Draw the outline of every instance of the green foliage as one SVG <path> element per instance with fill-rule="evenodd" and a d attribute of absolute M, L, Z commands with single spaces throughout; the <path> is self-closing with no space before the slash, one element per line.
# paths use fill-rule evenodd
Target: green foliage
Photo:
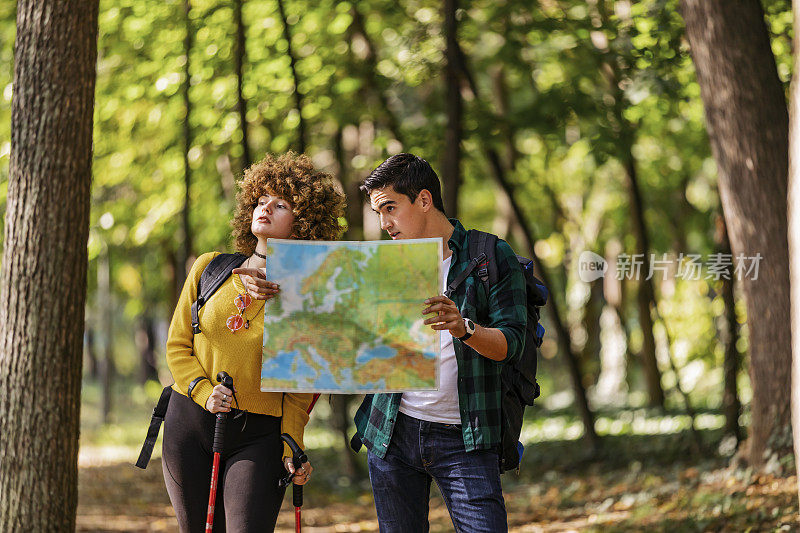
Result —
<path fill-rule="evenodd" d="M 484 152 L 488 146 L 498 152 L 518 201 L 533 223 L 534 249 L 551 273 L 551 294 L 561 306 L 570 329 L 579 326 L 588 292 L 577 276 L 577 257 L 584 248 L 600 253 L 618 244 L 627 254 L 635 251 L 625 171 L 631 160 L 639 179 L 652 251 L 658 256 L 715 252 L 714 221 L 719 213 L 715 168 L 705 131 L 702 102 L 676 0 L 625 2 L 562 0 L 531 5 L 522 2 L 478 0 L 458 10 L 458 38 L 479 95 L 465 85 L 461 217 L 467 225 L 503 233 L 521 254 L 529 252 L 494 181 Z M 90 317 L 94 310 L 98 257 L 109 253 L 118 325 L 128 325 L 143 312 L 167 320 L 174 304 L 177 261 L 182 243 L 181 213 L 184 207 L 185 65 L 189 60 L 190 136 L 190 222 L 194 253 L 228 249 L 235 180 L 243 171 L 242 131 L 236 97 L 234 4 L 212 0 L 193 0 L 187 22 L 182 0 L 100 1 L 91 228 L 89 243 Z M 403 150 L 418 153 L 437 167 L 444 148 L 444 44 L 441 4 L 427 0 L 349 2 L 289 0 L 285 4 L 303 107 L 301 113 L 295 108 L 294 83 L 283 25 L 276 0 L 243 1 L 246 47 L 242 84 L 251 157 L 296 148 L 300 118 L 306 125 L 309 153 L 318 165 L 349 182 L 361 178 L 387 155 Z M 657 286 L 679 365 L 702 364 L 704 373 L 718 367 L 722 356 L 715 324 L 724 311 L 714 279 Z M 6 2 L 0 10 L 0 210 L 4 210 L 7 184 L 15 6 Z M 792 15 L 789 0 L 763 2 L 781 80 L 788 85 L 791 74 Z M 629 348 L 635 352 L 640 334 L 635 314 L 635 292 L 626 286 L 623 308 L 630 330 Z M 566 378 L 554 364 L 552 389 L 566 388 Z M 696 392 L 701 398 L 720 394 L 716 385 Z M 193 41 L 187 57 L 184 40 L 188 31 Z"/>
<path fill-rule="evenodd" d="M 163 354 L 164 323 L 172 314 L 183 238 L 184 156 L 188 147 L 190 228 L 194 253 L 228 249 L 236 179 L 243 171 L 242 127 L 246 127 L 252 159 L 297 148 L 300 119 L 305 122 L 309 156 L 349 185 L 393 152 L 412 151 L 439 168 L 446 134 L 442 3 L 429 0 L 285 0 L 303 108 L 296 109 L 288 43 L 276 0 L 243 0 L 246 46 L 242 90 L 247 109 L 244 126 L 237 111 L 236 32 L 233 1 L 193 0 L 187 23 L 183 0 L 100 0 L 91 224 L 89 242 L 89 326 L 99 328 L 98 268 L 102 257 L 110 257 L 116 369 L 123 378 L 113 387 L 111 423 L 101 425 L 101 390 L 90 378 L 84 385 L 82 452 L 134 459 L 159 388 L 153 381 L 141 387 L 130 384 L 140 365 L 132 332 L 141 314 L 158 320 L 156 352 Z M 704 124 L 703 107 L 677 0 L 622 2 L 475 0 L 458 10 L 458 39 L 479 95 L 464 83 L 464 127 L 460 218 L 468 225 L 503 234 L 520 253 L 530 253 L 486 162 L 486 147 L 497 152 L 520 205 L 532 223 L 533 247 L 550 274 L 552 291 L 579 351 L 586 336 L 582 322 L 590 290 L 576 275 L 580 251 L 636 251 L 625 172 L 632 161 L 642 191 L 648 235 L 656 258 L 716 252 L 715 220 L 720 214 L 716 172 Z M 529 412 L 522 438 L 528 446 L 521 478 L 505 477 L 512 526 L 564 522 L 565 527 L 605 530 L 758 528 L 766 524 L 777 527 L 796 517 L 796 487 L 766 495 L 770 481 L 748 480 L 749 475 L 720 470 L 720 455 L 689 465 L 688 417 L 678 412 L 656 414 L 645 409 L 599 410 L 596 427 L 607 443 L 601 464 L 585 460 L 579 440 L 583 427 L 573 410 L 556 410 L 556 403 L 569 403 L 569 380 L 556 353 L 551 317 L 545 316 L 547 335 L 541 371 L 544 400 Z M 679 376 L 663 367 L 665 387 L 679 380 L 700 412 L 697 422 L 706 444 L 720 450 L 722 348 L 716 326 L 725 312 L 719 280 L 656 282 L 664 324 L 655 328 L 662 351 L 669 337 Z M 321 401 L 308 428 L 306 441 L 322 466 L 308 493 L 313 506 L 332 505 L 333 522 L 374 520 L 368 485 L 331 467 L 341 461 L 340 435 L 333 433 L 331 409 Z M 0 212 L 5 212 L 8 177 L 16 4 L 0 2 Z M 779 76 L 787 92 L 792 73 L 792 16 L 790 0 L 763 0 Z M 97 499 L 116 493 L 119 514 L 132 511 L 125 471 L 84 472 L 81 493 Z M 621 309 L 628 328 L 628 356 L 639 351 L 642 337 L 636 314 L 635 287 L 625 282 Z M 156 495 L 146 499 L 162 513 L 167 504 L 160 475 L 153 475 L 153 465 L 146 475 Z M 643 403 L 637 367 L 630 365 L 628 405 Z M 739 300 L 736 311 L 743 335 L 736 348 L 745 355 L 748 341 L 745 311 Z M 746 404 L 751 395 L 746 375 L 742 375 L 739 394 Z M 187 119 L 182 87 L 188 80 L 191 111 Z M 433 529 L 449 527 L 440 508 Z M 673 410 L 682 405 L 673 390 L 668 403 Z M 188 122 L 191 142 L 185 147 L 184 125 Z M 191 50 L 184 49 L 187 32 L 193 37 Z M 574 522 L 594 515 L 596 524 Z"/>

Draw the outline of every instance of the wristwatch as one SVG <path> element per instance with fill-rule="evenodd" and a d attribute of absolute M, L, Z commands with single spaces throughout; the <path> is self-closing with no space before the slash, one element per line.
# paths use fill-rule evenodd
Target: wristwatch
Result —
<path fill-rule="evenodd" d="M 464 325 L 467 332 L 462 336 L 456 338 L 463 342 L 469 339 L 475 332 L 475 323 L 468 318 L 464 318 Z"/>

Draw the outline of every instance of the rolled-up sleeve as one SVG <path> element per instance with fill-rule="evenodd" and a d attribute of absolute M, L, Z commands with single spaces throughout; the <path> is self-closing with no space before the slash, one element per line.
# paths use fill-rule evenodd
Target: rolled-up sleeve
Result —
<path fill-rule="evenodd" d="M 506 356 L 501 363 L 508 363 L 517 360 L 523 352 L 525 340 L 525 330 L 527 321 L 526 292 L 524 277 L 517 258 L 510 246 L 504 240 L 498 240 L 496 248 L 496 262 L 498 270 L 498 281 L 489 290 L 489 326 L 498 329 L 506 336 L 507 348 Z"/>

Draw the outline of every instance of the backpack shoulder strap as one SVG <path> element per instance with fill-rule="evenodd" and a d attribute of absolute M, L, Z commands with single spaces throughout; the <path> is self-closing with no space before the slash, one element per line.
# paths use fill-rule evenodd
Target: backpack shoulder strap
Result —
<path fill-rule="evenodd" d="M 193 334 L 201 333 L 198 314 L 200 309 L 217 290 L 227 279 L 231 274 L 231 270 L 242 265 L 247 258 L 247 256 L 237 253 L 235 254 L 221 254 L 215 257 L 206 267 L 201 275 L 198 285 L 198 298 L 191 306 L 192 326 Z"/>
<path fill-rule="evenodd" d="M 450 283 L 444 295 L 449 298 L 453 291 L 477 268 L 477 273 L 484 285 L 488 295 L 488 290 L 491 285 L 497 281 L 497 270 L 495 258 L 495 248 L 498 237 L 492 234 L 476 230 L 468 230 L 468 256 L 470 260 L 465 270 Z"/>
<path fill-rule="evenodd" d="M 488 291 L 491 286 L 497 283 L 498 279 L 498 272 L 496 260 L 496 248 L 498 237 L 493 234 L 476 230 L 468 230 L 468 236 L 469 258 L 480 258 L 483 254 L 484 258 L 479 264 L 477 274 L 483 283 L 488 295 Z"/>
<path fill-rule="evenodd" d="M 172 391 L 171 385 L 164 388 L 152 414 L 151 420 L 143 446 L 135 466 L 142 469 L 146 468 L 151 457 L 158 435 L 161 425 L 164 420 Z"/>

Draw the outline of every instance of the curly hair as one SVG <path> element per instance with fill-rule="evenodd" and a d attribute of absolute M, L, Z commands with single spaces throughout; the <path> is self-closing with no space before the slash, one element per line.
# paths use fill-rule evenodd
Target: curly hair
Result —
<path fill-rule="evenodd" d="M 267 194 L 282 198 L 291 204 L 294 217 L 291 238 L 305 240 L 337 240 L 344 229 L 338 222 L 345 209 L 345 195 L 337 189 L 334 179 L 328 174 L 318 171 L 307 156 L 290 151 L 278 157 L 270 155 L 248 167 L 238 185 L 235 214 L 231 222 L 233 229 L 232 236 L 236 250 L 247 255 L 252 254 L 258 241 L 251 231 L 253 212 L 260 197 Z"/>

